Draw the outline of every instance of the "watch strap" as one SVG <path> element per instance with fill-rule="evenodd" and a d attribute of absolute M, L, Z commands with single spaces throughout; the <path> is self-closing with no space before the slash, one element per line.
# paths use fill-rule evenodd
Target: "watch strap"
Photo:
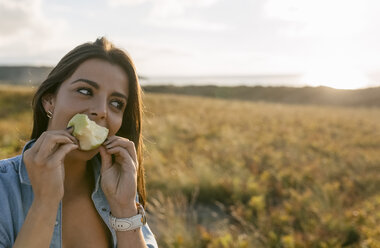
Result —
<path fill-rule="evenodd" d="M 146 224 L 146 220 L 145 211 L 143 207 L 140 203 L 137 202 L 136 204 L 138 212 L 138 214 L 134 216 L 127 218 L 117 218 L 112 215 L 112 213 L 110 213 L 109 218 L 109 222 L 112 228 L 117 231 L 127 231 L 136 229 L 141 227 Z"/>
<path fill-rule="evenodd" d="M 132 217 L 128 218 L 117 218 L 113 216 L 110 214 L 109 218 L 110 224 L 113 229 L 117 231 L 127 231 L 136 229 L 143 226 L 142 215 L 140 214 L 138 214 Z"/>

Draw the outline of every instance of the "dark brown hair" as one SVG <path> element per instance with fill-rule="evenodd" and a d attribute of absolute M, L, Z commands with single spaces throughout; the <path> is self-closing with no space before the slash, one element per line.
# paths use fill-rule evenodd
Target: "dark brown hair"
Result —
<path fill-rule="evenodd" d="M 124 51 L 116 47 L 105 38 L 103 36 L 92 43 L 86 43 L 78 46 L 65 55 L 53 69 L 50 73 L 45 81 L 44 80 L 35 93 L 33 100 L 33 107 L 34 121 L 31 139 L 38 139 L 41 134 L 47 130 L 48 122 L 49 121 L 42 103 L 42 97 L 47 94 L 56 94 L 61 84 L 73 74 L 80 64 L 89 59 L 98 58 L 119 66 L 124 70 L 128 78 L 129 86 L 129 92 L 127 105 L 123 115 L 123 119 L 121 127 L 116 135 L 127 138 L 134 142 L 136 149 L 139 165 L 137 180 L 137 189 L 140 202 L 145 206 L 146 202 L 146 198 L 144 174 L 143 159 L 142 152 L 143 148 L 142 131 L 142 91 L 138 82 L 138 78 L 134 64 L 128 54 Z"/>

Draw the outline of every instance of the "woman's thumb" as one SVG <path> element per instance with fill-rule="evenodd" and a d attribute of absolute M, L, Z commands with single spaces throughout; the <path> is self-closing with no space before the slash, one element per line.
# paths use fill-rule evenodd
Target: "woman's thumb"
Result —
<path fill-rule="evenodd" d="M 106 148 L 105 148 L 102 146 L 100 146 L 101 164 L 101 174 L 102 174 L 112 166 L 112 159 L 111 155 L 107 153 Z"/>

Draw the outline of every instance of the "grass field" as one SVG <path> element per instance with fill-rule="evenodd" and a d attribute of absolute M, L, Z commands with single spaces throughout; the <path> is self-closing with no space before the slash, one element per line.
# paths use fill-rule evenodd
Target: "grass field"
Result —
<path fill-rule="evenodd" d="M 147 175 L 149 223 L 161 247 L 380 247 L 380 108 L 353 108 L 271 104 L 159 94 L 145 94 L 144 99 L 146 112 L 144 122 L 146 177 Z M 30 135 L 32 122 L 30 106 L 33 90 L 2 86 L 0 90 L 0 159 L 18 154 Z"/>

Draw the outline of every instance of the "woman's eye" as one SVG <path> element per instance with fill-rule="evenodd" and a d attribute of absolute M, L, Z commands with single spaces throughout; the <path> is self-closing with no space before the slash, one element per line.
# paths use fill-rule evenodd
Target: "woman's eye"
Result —
<path fill-rule="evenodd" d="M 116 100 L 118 101 L 112 101 L 111 104 L 115 107 L 121 110 L 123 108 L 124 104 L 122 101 L 120 101 Z"/>
<path fill-rule="evenodd" d="M 93 92 L 89 89 L 85 88 L 81 88 L 77 90 L 78 92 L 84 95 L 91 95 L 92 93 Z"/>

